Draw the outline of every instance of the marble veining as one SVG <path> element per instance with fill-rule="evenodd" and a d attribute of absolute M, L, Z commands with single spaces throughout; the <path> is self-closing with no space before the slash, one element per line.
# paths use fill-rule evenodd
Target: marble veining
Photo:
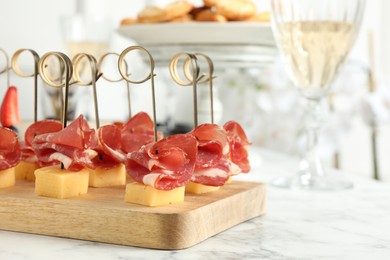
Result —
<path fill-rule="evenodd" d="M 27 259 L 31 260 L 58 259 L 174 259 L 269 259 L 273 260 L 286 259 L 298 260 L 305 259 L 390 259 L 390 185 L 340 172 L 333 171 L 332 174 L 341 174 L 353 180 L 355 188 L 347 191 L 333 192 L 314 192 L 286 190 L 268 187 L 267 196 L 267 214 L 236 226 L 187 249 L 173 251 L 148 249 L 53 237 L 12 232 L 0 231 L 0 259 Z M 239 178 L 245 180 L 268 182 L 275 177 L 294 172 L 298 163 L 294 159 L 253 147 L 251 156 L 253 168 L 251 173 Z"/>

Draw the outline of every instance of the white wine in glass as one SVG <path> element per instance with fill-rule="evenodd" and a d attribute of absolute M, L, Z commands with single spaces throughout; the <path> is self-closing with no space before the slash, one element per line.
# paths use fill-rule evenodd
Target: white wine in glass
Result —
<path fill-rule="evenodd" d="M 293 82 L 307 102 L 304 124 L 306 135 L 306 151 L 300 163 L 298 173 L 293 176 L 274 180 L 272 184 L 279 187 L 315 190 L 338 190 L 350 188 L 354 185 L 350 182 L 336 177 L 331 177 L 325 174 L 318 152 L 318 139 L 323 120 L 321 105 L 322 98 L 326 96 L 334 78 L 352 46 L 360 26 L 365 0 L 272 0 L 272 16 L 273 30 L 276 41 L 289 75 Z"/>

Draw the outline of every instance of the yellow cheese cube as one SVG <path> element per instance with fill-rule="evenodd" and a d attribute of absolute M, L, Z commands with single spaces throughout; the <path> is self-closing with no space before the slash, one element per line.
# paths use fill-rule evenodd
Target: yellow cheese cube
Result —
<path fill-rule="evenodd" d="M 39 168 L 35 172 L 36 181 L 35 182 L 35 192 L 37 195 L 55 198 L 68 198 L 78 196 L 87 193 L 88 189 L 89 173 L 89 169 L 83 169 L 78 172 L 74 172 L 63 169 L 62 170 L 59 165 L 57 166 L 52 166 Z"/>
<path fill-rule="evenodd" d="M 221 188 L 218 186 L 210 186 L 197 183 L 193 182 L 188 182 L 185 187 L 185 191 L 190 193 L 199 194 L 207 193 L 219 190 Z"/>
<path fill-rule="evenodd" d="M 126 173 L 125 166 L 122 164 L 118 165 L 120 166 L 107 170 L 100 169 L 90 170 L 89 181 L 89 186 L 92 187 L 105 187 L 116 186 L 125 185 L 126 183 Z"/>
<path fill-rule="evenodd" d="M 10 187 L 15 185 L 15 167 L 12 167 L 4 170 L 0 170 L 0 188 L 5 188 Z"/>
<path fill-rule="evenodd" d="M 128 174 L 126 174 L 126 182 L 132 182 L 135 180 Z"/>
<path fill-rule="evenodd" d="M 225 183 L 226 184 L 232 183 L 233 181 L 233 179 L 231 175 Z"/>
<path fill-rule="evenodd" d="M 15 168 L 15 174 L 16 180 L 20 180 L 25 179 L 29 181 L 35 181 L 35 178 L 34 171 L 39 168 L 39 165 L 36 163 L 27 162 L 23 161 L 20 161 L 18 165 Z"/>
<path fill-rule="evenodd" d="M 147 185 L 142 184 L 135 182 L 133 182 L 126 185 L 125 201 L 127 202 L 149 206 L 162 206 L 177 203 L 183 202 L 185 193 L 185 186 L 181 187 L 166 191 L 167 190 L 159 190 Z"/>

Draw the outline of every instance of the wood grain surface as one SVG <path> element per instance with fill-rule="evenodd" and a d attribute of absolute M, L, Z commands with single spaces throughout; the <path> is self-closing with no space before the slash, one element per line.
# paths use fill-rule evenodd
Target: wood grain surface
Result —
<path fill-rule="evenodd" d="M 252 218 L 262 215 L 265 211 L 265 185 L 260 183 L 242 182 L 235 181 L 222 187 L 219 191 L 207 194 L 197 195 L 186 194 L 185 202 L 162 207 L 147 207 L 124 202 L 125 187 L 109 188 L 89 188 L 88 194 L 72 199 L 55 199 L 38 196 L 34 194 L 34 184 L 30 182 L 18 182 L 15 187 L 0 189 L 0 229 L 14 231 L 101 242 L 158 249 L 181 249 L 189 247 L 233 226 Z"/>

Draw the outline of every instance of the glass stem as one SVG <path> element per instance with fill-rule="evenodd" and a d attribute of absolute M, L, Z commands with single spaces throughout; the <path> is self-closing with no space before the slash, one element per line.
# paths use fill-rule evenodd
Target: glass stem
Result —
<path fill-rule="evenodd" d="M 300 163 L 300 174 L 310 178 L 320 177 L 324 175 L 324 170 L 320 158 L 318 146 L 319 134 L 322 126 L 323 120 L 323 111 L 322 111 L 320 99 L 308 99 L 307 102 L 305 114 L 306 145 L 304 153 Z"/>

